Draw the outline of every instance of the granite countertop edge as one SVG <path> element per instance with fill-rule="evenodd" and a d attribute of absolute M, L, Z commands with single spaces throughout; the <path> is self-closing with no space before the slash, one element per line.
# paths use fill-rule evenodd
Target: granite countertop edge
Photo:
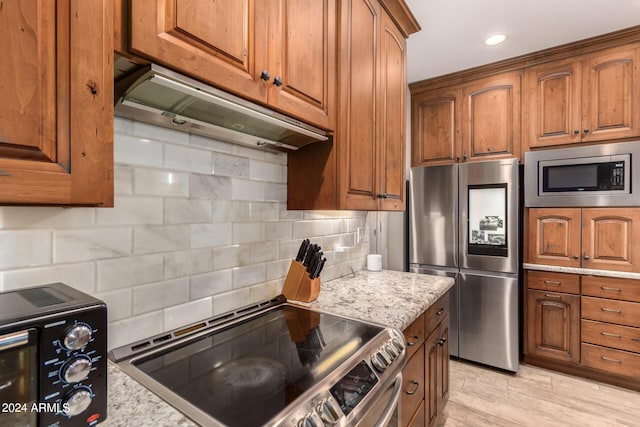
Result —
<path fill-rule="evenodd" d="M 527 270 L 544 271 L 550 272 L 565 273 L 586 275 L 633 279 L 640 280 L 640 273 L 606 270 L 570 267 L 559 266 L 527 263 L 523 263 L 523 269 Z"/>
<path fill-rule="evenodd" d="M 363 271 L 321 284 L 321 291 L 317 300 L 311 303 L 291 302 L 322 311 L 390 326 L 403 330 L 408 326 L 450 289 L 455 282 L 451 278 L 412 273 L 384 270 L 377 272 Z M 124 372 L 115 363 L 108 361 L 108 418 L 99 426 L 106 427 L 127 427 L 133 425 L 176 426 L 187 427 L 198 425 Z"/>

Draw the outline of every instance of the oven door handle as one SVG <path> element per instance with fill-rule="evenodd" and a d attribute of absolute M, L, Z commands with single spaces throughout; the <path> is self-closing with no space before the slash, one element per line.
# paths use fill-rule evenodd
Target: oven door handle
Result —
<path fill-rule="evenodd" d="M 28 330 L 12 333 L 6 335 L 0 336 L 0 351 L 10 350 L 9 349 L 23 346 L 29 343 L 30 334 L 30 330 Z"/>
<path fill-rule="evenodd" d="M 392 393 L 393 397 L 389 402 L 382 415 L 379 421 L 376 425 L 376 427 L 385 427 L 387 426 L 395 411 L 401 394 L 402 384 L 402 373 L 400 372 L 396 377 Z"/>

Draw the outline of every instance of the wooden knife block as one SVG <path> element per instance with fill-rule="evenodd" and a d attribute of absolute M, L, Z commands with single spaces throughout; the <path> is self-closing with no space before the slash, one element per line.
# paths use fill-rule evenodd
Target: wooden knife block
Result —
<path fill-rule="evenodd" d="M 298 261 L 292 260 L 290 267 L 283 286 L 282 294 L 289 300 L 295 300 L 305 302 L 311 302 L 317 299 L 320 291 L 320 278 L 311 279 L 305 267 Z"/>

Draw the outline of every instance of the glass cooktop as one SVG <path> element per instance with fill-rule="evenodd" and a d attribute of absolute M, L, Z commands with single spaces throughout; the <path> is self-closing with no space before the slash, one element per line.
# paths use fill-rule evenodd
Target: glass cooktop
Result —
<path fill-rule="evenodd" d="M 283 305 L 245 321 L 196 339 L 179 347 L 172 348 L 161 354 L 134 362 L 137 368 L 220 422 L 232 427 L 261 426 L 310 388 L 327 376 L 344 361 L 360 349 L 362 345 L 377 335 L 384 328 L 288 305 Z"/>

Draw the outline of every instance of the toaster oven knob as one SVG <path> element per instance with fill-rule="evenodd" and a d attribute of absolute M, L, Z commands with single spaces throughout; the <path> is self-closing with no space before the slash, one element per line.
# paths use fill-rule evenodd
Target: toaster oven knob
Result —
<path fill-rule="evenodd" d="M 80 356 L 70 360 L 63 367 L 61 371 L 61 377 L 65 382 L 70 383 L 75 383 L 79 382 L 88 376 L 92 365 L 90 358 L 84 356 Z"/>
<path fill-rule="evenodd" d="M 77 350 L 87 345 L 91 337 L 92 333 L 91 329 L 87 325 L 79 324 L 72 327 L 66 334 L 63 339 L 63 343 L 66 348 L 70 350 Z"/>
<path fill-rule="evenodd" d="M 63 407 L 67 406 L 66 407 L 64 414 L 70 417 L 76 416 L 86 410 L 90 405 L 92 400 L 91 391 L 86 388 L 81 388 L 71 393 L 63 402 Z"/>
<path fill-rule="evenodd" d="M 322 400 L 316 409 L 325 425 L 333 425 L 337 423 L 341 416 L 341 412 L 337 406 L 336 402 L 331 398 Z"/>

